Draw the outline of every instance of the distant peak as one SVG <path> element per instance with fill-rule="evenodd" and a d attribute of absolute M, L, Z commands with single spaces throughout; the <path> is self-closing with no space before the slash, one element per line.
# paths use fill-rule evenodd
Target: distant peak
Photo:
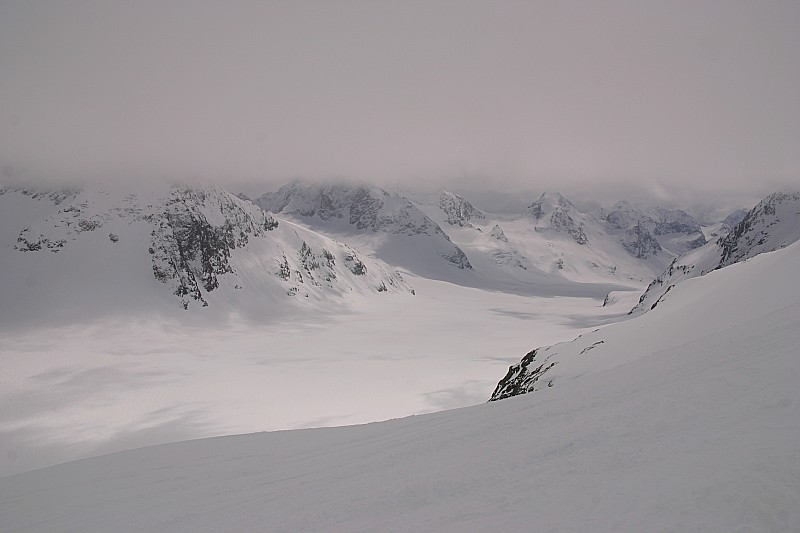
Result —
<path fill-rule="evenodd" d="M 551 203 L 552 205 L 560 207 L 566 209 L 574 207 L 574 204 L 562 194 L 558 192 L 544 192 L 540 197 L 539 202 Z"/>
<path fill-rule="evenodd" d="M 537 220 L 546 214 L 551 213 L 558 209 L 567 210 L 574 208 L 574 204 L 560 193 L 556 192 L 543 192 L 539 198 L 528 206 L 524 212 L 527 215 L 532 216 Z"/>
<path fill-rule="evenodd" d="M 459 195 L 448 191 L 443 190 L 440 195 L 439 200 L 439 207 L 448 215 L 447 222 L 451 225 L 470 226 L 469 220 L 474 219 L 481 219 L 485 218 L 484 214 L 469 202 Z"/>

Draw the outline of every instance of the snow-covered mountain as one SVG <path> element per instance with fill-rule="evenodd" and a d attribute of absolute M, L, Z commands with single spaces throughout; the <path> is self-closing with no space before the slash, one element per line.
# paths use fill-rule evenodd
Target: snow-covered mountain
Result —
<path fill-rule="evenodd" d="M 584 217 L 579 214 L 573 204 L 559 193 L 549 194 L 544 192 L 540 198 L 525 209 L 524 214 L 535 220 L 537 231 L 551 231 L 567 233 L 578 244 L 584 245 L 588 243 L 588 239 L 584 231 Z"/>
<path fill-rule="evenodd" d="M 499 216 L 482 211 L 461 195 L 448 191 L 441 191 L 435 195 L 388 192 L 372 185 L 339 183 L 309 183 L 294 181 L 276 191 L 257 198 L 255 202 L 269 212 L 280 214 L 321 233 L 349 243 L 391 264 L 421 276 L 445 280 L 469 286 L 528 293 L 532 291 L 562 293 L 575 284 L 606 284 L 608 290 L 638 288 L 664 270 L 675 257 L 706 242 L 701 226 L 684 211 L 662 209 L 642 210 L 620 201 L 612 209 L 589 213 L 581 212 L 570 200 L 558 193 L 543 193 L 517 216 Z"/>
<path fill-rule="evenodd" d="M 465 198 L 445 190 L 437 197 L 415 198 L 415 204 L 431 218 L 445 228 L 451 240 L 463 250 L 478 274 L 492 280 L 511 280 L 518 283 L 542 286 L 557 283 L 615 283 L 621 286 L 638 287 L 664 269 L 672 259 L 695 244 L 690 243 L 704 238 L 700 226 L 682 211 L 654 210 L 649 214 L 624 202 L 617 203 L 613 209 L 590 213 L 583 213 L 568 199 L 559 193 L 543 193 L 517 216 L 495 215 L 478 210 Z"/>
<path fill-rule="evenodd" d="M 800 194 L 775 193 L 767 197 L 751 210 L 729 235 L 675 260 L 663 275 L 654 280 L 630 314 L 637 315 L 662 307 L 665 302 L 680 298 L 675 289 L 682 286 L 686 280 L 700 276 L 766 252 L 783 248 L 800 239 Z M 616 342 L 607 347 L 609 329 L 597 331 L 571 342 L 536 349 L 526 354 L 518 364 L 512 366 L 496 388 L 490 399 L 496 400 L 533 391 L 546 385 L 552 386 L 564 367 L 575 375 L 567 374 L 571 380 L 587 370 L 579 365 L 584 361 L 589 369 L 596 359 L 606 365 L 619 359 L 618 355 L 599 357 L 610 352 L 617 354 L 621 347 Z M 643 350 L 646 342 L 668 343 L 660 332 L 646 334 L 637 344 L 633 341 L 624 349 Z M 633 320 L 631 326 L 617 325 L 613 331 L 640 331 L 643 321 Z M 712 318 L 707 319 L 698 318 L 700 332 Z M 754 303 L 742 296 L 738 305 L 746 306 Z M 685 335 L 676 337 L 676 342 L 683 342 Z M 631 334 L 632 339 L 638 339 L 637 334 Z"/>
<path fill-rule="evenodd" d="M 641 314 L 657 306 L 674 285 L 686 279 L 704 275 L 709 272 L 749 258 L 763 252 L 772 251 L 786 246 L 800 239 L 800 193 L 773 193 L 763 199 L 740 219 L 739 223 L 727 234 L 708 244 L 674 260 L 664 272 L 653 280 L 635 307 L 631 310 L 631 314 Z M 736 212 L 729 217 L 729 222 L 739 218 Z"/>
<path fill-rule="evenodd" d="M 486 218 L 484 214 L 461 196 L 448 191 L 442 191 L 440 195 L 438 204 L 441 209 L 447 216 L 447 223 L 450 225 L 467 226 L 471 226 L 470 221 L 474 219 L 482 220 Z"/>
<path fill-rule="evenodd" d="M 218 187 L 175 187 L 142 190 L 122 189 L 89 189 L 54 192 L 37 192 L 24 189 L 2 189 L 0 195 L 2 281 L 0 291 L 3 301 L 22 302 L 13 313 L 19 313 L 27 306 L 44 313 L 56 308 L 71 309 L 91 308 L 98 298 L 112 307 L 175 308 L 221 307 L 227 310 L 265 309 L 297 296 L 317 300 L 347 295 L 383 292 L 408 292 L 412 290 L 396 271 L 342 243 L 273 216 Z"/>
<path fill-rule="evenodd" d="M 540 392 L 467 408 L 358 426 L 244 435 L 169 444 L 87 459 L 0 479 L 0 525 L 4 531 L 316 531 L 793 531 L 800 529 L 800 429 L 796 408 L 800 403 L 798 344 L 800 340 L 800 242 L 677 285 L 668 299 L 651 313 L 586 334 L 577 340 L 538 351 L 528 366 L 549 368 L 527 384 Z"/>
<path fill-rule="evenodd" d="M 619 235 L 620 241 L 628 252 L 635 257 L 645 259 L 651 256 L 671 256 L 680 255 L 705 244 L 706 240 L 700 224 L 684 211 L 659 208 L 651 210 L 643 210 L 635 207 L 625 201 L 619 201 L 610 210 L 599 210 L 598 215 L 605 223 L 608 231 Z"/>
<path fill-rule="evenodd" d="M 400 266 L 422 275 L 446 272 L 450 269 L 470 270 L 472 266 L 468 258 L 441 227 L 406 198 L 371 185 L 342 183 L 307 183 L 293 181 L 273 193 L 266 193 L 253 201 L 269 212 L 292 218 L 319 231 L 373 250 L 375 255 L 394 265 Z"/>

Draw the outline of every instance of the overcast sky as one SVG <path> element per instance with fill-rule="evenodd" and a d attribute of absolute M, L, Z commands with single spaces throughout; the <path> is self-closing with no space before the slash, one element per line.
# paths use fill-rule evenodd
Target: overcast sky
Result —
<path fill-rule="evenodd" d="M 346 177 L 407 184 L 445 181 L 501 189 L 593 189 L 596 185 L 642 186 L 661 194 L 690 190 L 763 191 L 800 182 L 800 1 L 523 1 L 287 1 L 0 1 L 0 162 L 3 181 L 40 178 L 181 179 L 195 177 L 238 185 L 256 182 L 282 182 L 294 177 Z"/>

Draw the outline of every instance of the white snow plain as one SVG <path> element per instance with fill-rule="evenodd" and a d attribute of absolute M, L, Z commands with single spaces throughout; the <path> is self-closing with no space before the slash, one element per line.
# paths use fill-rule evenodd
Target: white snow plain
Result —
<path fill-rule="evenodd" d="M 677 285 L 658 307 L 645 315 L 590 333 L 614 340 L 614 349 L 572 350 L 587 362 L 587 371 L 581 375 L 579 362 L 570 363 L 557 386 L 499 402 L 366 425 L 244 435 L 162 445 L 83 460 L 0 479 L 0 529 L 4 531 L 510 531 L 800 531 L 800 359 L 797 354 L 800 343 L 800 243 Z M 507 318 L 480 331 L 494 340 L 516 335 Z M 300 380 L 283 401 L 300 401 L 305 384 Z M 544 344 L 532 336 L 516 353 Z M 471 314 L 466 304 L 453 320 Z M 467 348 L 471 339 L 455 340 Z M 365 381 L 377 377 L 365 370 Z M 461 323 L 452 338 L 465 330 Z"/>
<path fill-rule="evenodd" d="M 353 298 L 326 312 L 324 307 L 308 306 L 303 314 L 288 309 L 261 323 L 241 319 L 191 325 L 159 316 L 153 320 L 140 317 L 96 319 L 83 323 L 0 330 L 0 474 L 9 474 L 91 455 L 176 440 L 257 431 L 362 423 L 486 402 L 499 377 L 534 344 L 548 344 L 573 337 L 601 323 L 621 318 L 633 304 L 638 293 L 632 291 L 627 301 L 604 309 L 600 298 L 541 298 L 486 291 L 408 276 L 417 293 Z"/>

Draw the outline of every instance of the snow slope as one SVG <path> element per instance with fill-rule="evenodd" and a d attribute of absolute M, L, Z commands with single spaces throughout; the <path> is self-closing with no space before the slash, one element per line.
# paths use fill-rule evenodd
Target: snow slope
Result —
<path fill-rule="evenodd" d="M 798 345 L 800 341 L 800 243 L 677 285 L 668 300 L 643 316 L 604 328 L 554 348 L 559 360 L 546 377 L 555 384 L 537 392 L 479 406 L 361 426 L 246 435 L 164 445 L 99 457 L 0 479 L 0 530 L 9 531 L 384 531 L 797 531 L 800 527 L 800 402 Z"/>
<path fill-rule="evenodd" d="M 207 321 L 205 314 L 216 309 L 216 303 L 183 311 L 168 291 L 165 312 L 115 314 L 76 316 L 57 324 L 43 318 L 15 327 L 0 327 L 0 476 L 94 455 L 172 441 L 248 432 L 362 423 L 482 403 L 495 387 L 497 378 L 532 342 L 551 345 L 625 316 L 631 305 L 622 301 L 613 306 L 601 306 L 603 293 L 590 297 L 529 297 L 410 277 L 417 294 L 377 295 L 332 300 L 293 307 L 275 304 L 263 315 L 242 313 L 223 320 Z"/>

